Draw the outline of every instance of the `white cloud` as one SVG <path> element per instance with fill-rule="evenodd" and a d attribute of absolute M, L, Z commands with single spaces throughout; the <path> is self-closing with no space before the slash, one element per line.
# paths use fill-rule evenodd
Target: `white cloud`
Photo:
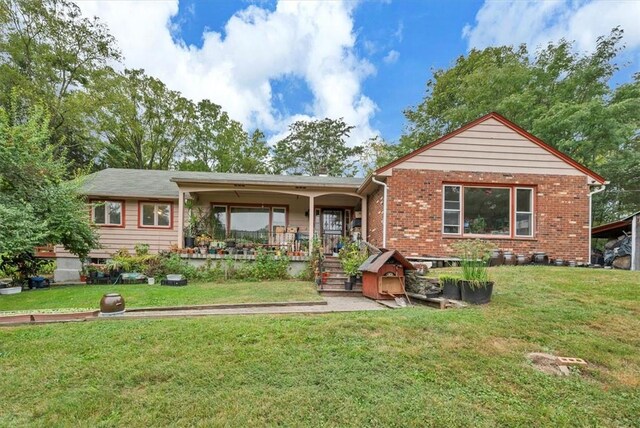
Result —
<path fill-rule="evenodd" d="M 396 63 L 400 56 L 400 54 L 398 51 L 394 50 L 390 50 L 387 54 L 383 59 L 384 63 L 391 64 Z"/>
<path fill-rule="evenodd" d="M 144 68 L 146 72 L 164 81 L 170 88 L 179 90 L 186 96 L 196 101 L 206 97 L 221 105 L 233 117 L 249 127 L 257 127 L 275 134 L 282 133 L 295 117 L 281 113 L 273 106 L 278 103 L 278 95 L 272 93 L 271 80 L 297 76 L 306 83 L 313 97 L 310 118 L 344 117 L 345 121 L 357 127 L 352 139 L 356 143 L 377 133 L 369 124 L 377 108 L 374 102 L 362 93 L 362 81 L 376 70 L 369 62 L 356 56 L 351 2 L 304 2 L 280 1 L 273 12 L 253 4 L 238 12 L 225 23 L 224 32 L 204 31 L 202 47 L 188 46 L 171 36 L 177 32 L 170 20 L 178 14 L 178 0 L 163 1 L 105 1 L 79 2 L 84 14 L 97 16 L 104 20 L 117 40 L 125 57 L 125 65 L 130 68 Z M 203 13 L 199 7 L 195 13 Z"/>
<path fill-rule="evenodd" d="M 507 2 L 486 0 L 476 15 L 475 23 L 466 25 L 463 31 L 463 37 L 467 39 L 469 48 L 481 48 L 498 45 L 514 45 L 525 43 L 532 47 L 545 46 L 548 42 L 562 39 L 575 40 L 577 49 L 581 51 L 592 51 L 599 36 L 607 35 L 613 27 L 620 26 L 624 29 L 624 42 L 629 49 L 640 48 L 640 1 L 578 1 L 562 0 L 534 1 L 519 1 Z"/>

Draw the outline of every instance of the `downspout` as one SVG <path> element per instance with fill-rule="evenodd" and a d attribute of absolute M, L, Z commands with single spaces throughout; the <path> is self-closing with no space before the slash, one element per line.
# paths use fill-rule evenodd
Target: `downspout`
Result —
<path fill-rule="evenodd" d="M 383 230 L 382 247 L 386 249 L 387 226 L 387 190 L 388 188 L 386 182 L 378 181 L 373 175 L 371 178 L 373 182 L 379 185 L 383 186 L 383 221 L 382 219 L 383 226 Z"/>
<path fill-rule="evenodd" d="M 589 193 L 589 228 L 588 251 L 587 264 L 589 265 L 591 264 L 592 242 L 592 196 L 605 190 L 606 186 L 610 182 L 606 181 L 599 188 Z"/>

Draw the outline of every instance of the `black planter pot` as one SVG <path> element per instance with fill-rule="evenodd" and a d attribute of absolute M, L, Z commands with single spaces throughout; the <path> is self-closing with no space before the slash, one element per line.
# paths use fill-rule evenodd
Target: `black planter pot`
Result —
<path fill-rule="evenodd" d="M 461 289 L 459 285 L 461 281 L 457 280 L 444 280 L 442 286 L 442 297 L 445 298 L 455 300 L 461 300 Z"/>
<path fill-rule="evenodd" d="M 494 283 L 492 281 L 481 283 L 474 287 L 470 281 L 460 281 L 460 288 L 463 301 L 468 303 L 475 304 L 485 304 L 490 302 L 492 294 L 493 288 Z"/>
<path fill-rule="evenodd" d="M 349 280 L 346 280 L 344 284 L 345 284 L 345 290 L 347 290 L 348 291 L 353 289 L 353 281 L 352 283 L 351 279 L 347 279 Z"/>
<path fill-rule="evenodd" d="M 184 244 L 185 248 L 191 248 L 195 247 L 195 238 L 193 237 L 185 237 L 184 240 L 185 241 Z"/>

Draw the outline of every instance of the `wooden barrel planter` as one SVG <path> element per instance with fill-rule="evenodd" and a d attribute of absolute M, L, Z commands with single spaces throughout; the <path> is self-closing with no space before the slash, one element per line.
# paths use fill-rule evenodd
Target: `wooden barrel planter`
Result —
<path fill-rule="evenodd" d="M 498 250 L 493 250 L 490 257 L 489 266 L 500 266 L 504 264 L 504 258 L 503 254 L 501 250 L 497 249 Z"/>
<path fill-rule="evenodd" d="M 548 265 L 549 263 L 549 258 L 546 254 L 545 252 L 534 252 L 533 257 L 532 255 L 532 260 L 534 264 L 543 265 Z"/>
<path fill-rule="evenodd" d="M 504 265 L 513 266 L 515 266 L 517 263 L 516 255 L 513 252 L 509 251 L 505 251 L 503 255 L 504 259 Z"/>

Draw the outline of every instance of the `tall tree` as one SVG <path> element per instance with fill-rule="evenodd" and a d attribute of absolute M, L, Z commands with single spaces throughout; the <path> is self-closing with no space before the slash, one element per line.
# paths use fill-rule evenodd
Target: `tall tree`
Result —
<path fill-rule="evenodd" d="M 76 193 L 78 183 L 65 180 L 67 169 L 66 162 L 56 154 L 54 146 L 50 143 L 49 118 L 44 107 L 34 107 L 25 111 L 13 102 L 9 111 L 0 106 L 0 270 L 4 263 L 21 266 L 29 259 L 35 246 L 50 244 L 60 244 L 73 253 L 85 258 L 91 248 L 97 247 L 97 237 L 91 226 L 84 200 Z"/>
<path fill-rule="evenodd" d="M 83 167 L 91 163 L 97 149 L 91 116 L 100 107 L 91 88 L 95 78 L 109 63 L 121 59 L 113 38 L 97 18 L 83 18 L 78 6 L 66 0 L 0 0 L 0 105 L 9 108 L 9 95 L 15 89 L 19 90 L 24 101 L 28 101 L 32 104 L 44 103 L 49 111 L 51 132 L 50 138 L 56 149 L 58 155 L 64 154 L 69 161 L 69 168 Z"/>
<path fill-rule="evenodd" d="M 148 169 L 168 169 L 173 165 L 180 147 L 192 137 L 193 131 L 192 123 L 195 117 L 195 108 L 192 102 L 181 96 L 179 92 L 170 90 L 159 80 L 144 74 L 144 70 L 125 70 L 124 75 L 113 73 L 102 82 L 106 94 L 105 107 L 97 115 L 100 133 L 106 143 L 100 155 L 100 164 L 105 167 L 114 167 Z"/>
<path fill-rule="evenodd" d="M 297 121 L 290 125 L 288 136 L 277 142 L 274 150 L 273 163 L 273 170 L 278 173 L 318 175 L 324 173 L 333 176 L 354 176 L 357 171 L 357 156 L 361 154 L 362 148 L 358 146 L 349 148 L 346 141 L 354 127 L 346 124 L 342 118 L 338 119 L 325 118 L 321 120 L 305 121 Z"/>
<path fill-rule="evenodd" d="M 610 190 L 599 195 L 595 206 L 596 220 L 605 220 L 640 206 L 640 193 L 631 191 L 639 186 L 625 176 L 624 162 L 613 160 L 637 143 L 639 110 L 637 106 L 637 82 L 614 89 L 610 88 L 610 80 L 617 67 L 614 61 L 621 47 L 622 30 L 615 28 L 609 36 L 600 38 L 593 52 L 588 54 L 576 54 L 571 43 L 563 40 L 556 44 L 550 44 L 531 56 L 526 47 L 493 47 L 482 50 L 473 50 L 466 56 L 459 57 L 452 69 L 436 70 L 428 82 L 426 95 L 419 105 L 404 112 L 409 124 L 398 145 L 389 147 L 388 154 L 381 162 L 406 153 L 439 137 L 488 112 L 497 111 L 545 141 L 611 180 L 612 184 Z"/>
<path fill-rule="evenodd" d="M 184 158 L 178 165 L 178 169 L 223 172 L 248 173 L 262 173 L 267 172 L 267 158 L 269 150 L 263 134 L 258 130 L 250 135 L 245 131 L 240 123 L 229 118 L 228 114 L 218 105 L 208 100 L 202 100 L 197 106 L 192 135 L 182 151 Z"/>

